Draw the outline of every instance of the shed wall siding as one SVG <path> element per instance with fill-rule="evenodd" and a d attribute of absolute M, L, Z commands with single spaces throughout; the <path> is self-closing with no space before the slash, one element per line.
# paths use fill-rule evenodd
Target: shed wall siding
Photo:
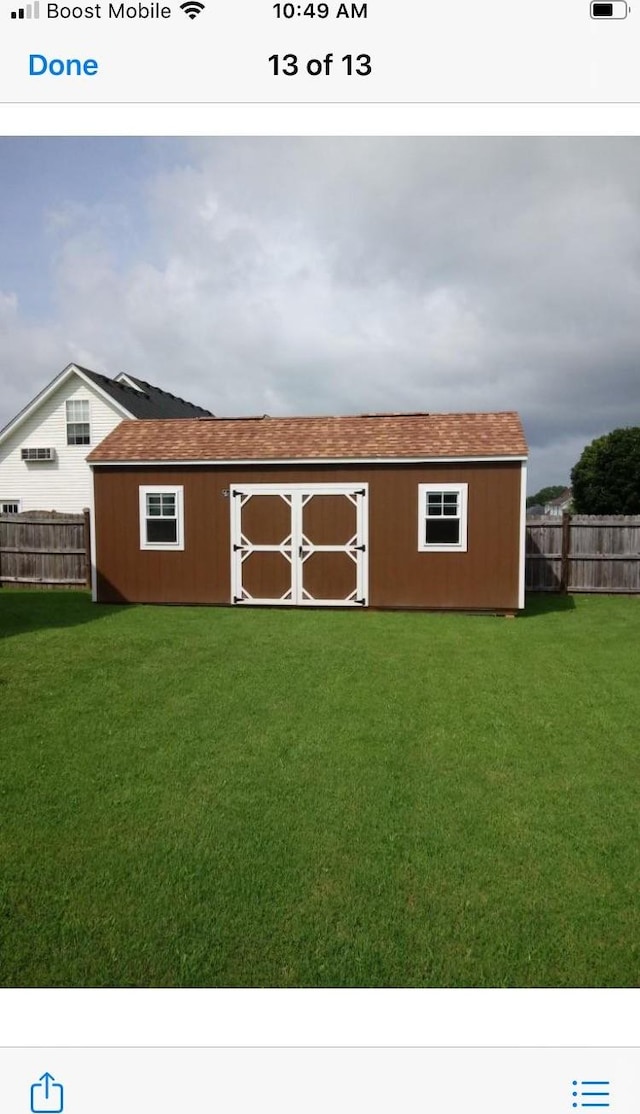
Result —
<path fill-rule="evenodd" d="M 230 568 L 230 515 L 228 491 L 234 483 L 369 483 L 369 562 L 370 606 L 384 608 L 443 608 L 512 610 L 519 607 L 520 519 L 520 462 L 476 465 L 450 463 L 402 466 L 236 467 L 183 467 L 96 468 L 95 473 L 95 524 L 99 601 L 229 604 L 231 597 Z M 418 552 L 418 484 L 456 481 L 469 483 L 468 526 L 468 549 L 466 553 Z M 183 552 L 150 552 L 139 550 L 138 486 L 162 483 L 184 485 L 185 547 Z"/>
<path fill-rule="evenodd" d="M 0 446 L 0 499 L 21 499 L 21 511 L 34 510 L 55 510 L 63 512 L 79 513 L 90 504 L 92 479 L 86 456 L 122 419 L 122 415 L 112 407 L 91 387 L 74 375 L 56 389 Z M 90 403 L 90 423 L 91 445 L 67 446 L 65 402 L 72 399 L 88 399 Z M 22 447 L 55 447 L 57 459 L 53 462 L 27 463 L 21 460 Z"/>

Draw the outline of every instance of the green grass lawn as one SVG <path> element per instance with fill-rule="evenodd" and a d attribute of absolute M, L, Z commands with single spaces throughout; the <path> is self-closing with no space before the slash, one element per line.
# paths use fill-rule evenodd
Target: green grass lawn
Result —
<path fill-rule="evenodd" d="M 640 598 L 536 598 L 517 620 L 449 614 L 95 606 L 84 593 L 16 592 L 0 591 L 0 984 L 11 986 L 640 986 Z"/>

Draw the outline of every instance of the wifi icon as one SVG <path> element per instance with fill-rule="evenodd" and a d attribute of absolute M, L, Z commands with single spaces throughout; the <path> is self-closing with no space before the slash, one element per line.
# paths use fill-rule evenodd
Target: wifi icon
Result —
<path fill-rule="evenodd" d="M 180 5 L 180 9 L 193 20 L 198 15 L 204 10 L 205 5 L 199 0 L 186 0 L 186 2 Z"/>

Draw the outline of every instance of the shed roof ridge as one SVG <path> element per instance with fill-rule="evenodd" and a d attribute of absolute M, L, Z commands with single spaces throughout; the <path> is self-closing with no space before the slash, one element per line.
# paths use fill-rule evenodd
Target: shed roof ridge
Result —
<path fill-rule="evenodd" d="M 458 419 L 468 417 L 512 416 L 520 418 L 517 410 L 474 410 L 472 411 L 389 411 L 343 414 L 298 414 L 292 415 L 282 414 L 276 415 L 266 414 L 232 415 L 205 415 L 197 417 L 197 421 L 210 422 L 232 421 L 234 422 L 267 420 L 274 421 L 352 421 L 360 419 L 417 418 L 432 418 L 437 419 L 450 417 Z M 188 421 L 193 419 L 187 417 L 171 419 L 175 421 Z"/>

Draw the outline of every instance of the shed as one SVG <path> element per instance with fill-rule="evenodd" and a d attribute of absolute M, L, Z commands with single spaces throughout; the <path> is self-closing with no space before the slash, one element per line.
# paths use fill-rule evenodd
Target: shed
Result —
<path fill-rule="evenodd" d="M 353 416 L 122 421 L 88 457 L 94 473 L 92 549 L 94 597 L 97 601 L 181 604 L 311 606 L 485 610 L 510 613 L 524 606 L 524 547 L 527 444 L 517 412 L 381 414 Z"/>

